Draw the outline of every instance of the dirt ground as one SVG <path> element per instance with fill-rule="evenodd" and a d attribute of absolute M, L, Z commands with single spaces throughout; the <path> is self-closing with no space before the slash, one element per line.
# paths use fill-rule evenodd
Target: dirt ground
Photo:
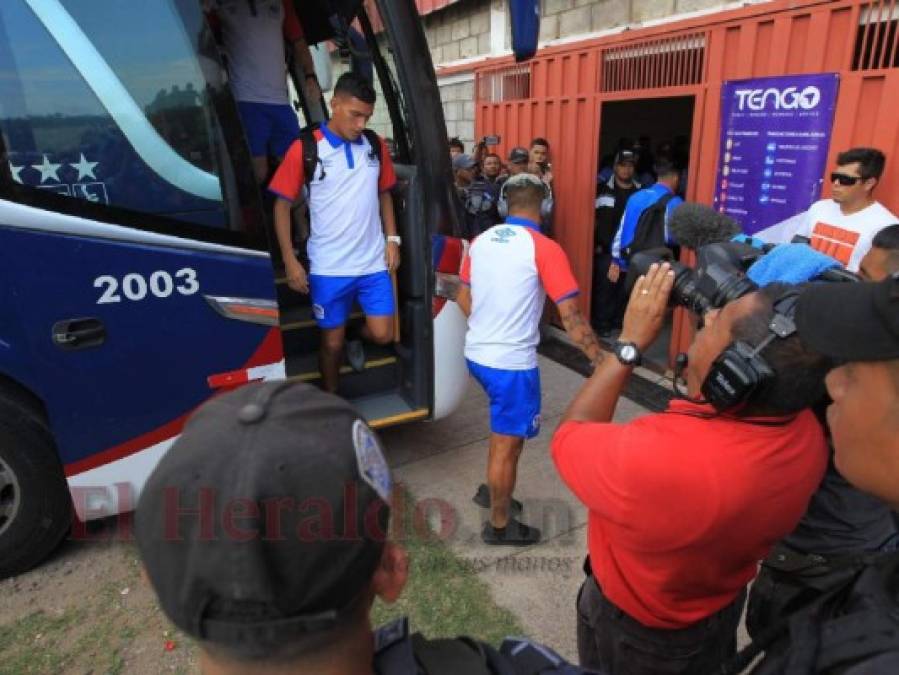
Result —
<path fill-rule="evenodd" d="M 127 538 L 127 529 L 112 519 L 91 526 L 92 541 L 66 542 L 45 564 L 30 572 L 0 583 L 0 674 L 47 673 L 70 673 L 82 675 L 106 673 L 180 673 L 197 672 L 197 657 L 192 644 L 173 628 L 158 608 L 151 587 L 142 577 L 136 547 Z"/>

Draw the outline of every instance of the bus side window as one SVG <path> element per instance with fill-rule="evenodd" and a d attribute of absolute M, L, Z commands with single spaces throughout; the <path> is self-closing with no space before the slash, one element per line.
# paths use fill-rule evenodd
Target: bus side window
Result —
<path fill-rule="evenodd" d="M 12 180 L 22 185 L 78 199 L 166 217 L 217 229 L 240 229 L 240 216 L 230 218 L 224 191 L 226 153 L 197 45 L 200 36 L 188 31 L 176 3 L 111 1 L 102 3 L 62 0 L 55 3 L 28 3 L 24 0 L 4 0 L 0 5 L 0 130 Z M 197 7 L 197 25 L 203 24 Z"/>

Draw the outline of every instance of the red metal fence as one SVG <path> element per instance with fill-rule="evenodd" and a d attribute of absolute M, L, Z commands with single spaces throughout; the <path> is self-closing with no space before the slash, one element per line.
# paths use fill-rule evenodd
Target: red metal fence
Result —
<path fill-rule="evenodd" d="M 876 194 L 893 212 L 899 211 L 899 58 L 897 51 L 898 0 L 779 0 L 733 10 L 542 50 L 525 66 L 515 65 L 510 58 L 490 61 L 476 67 L 476 135 L 501 134 L 504 152 L 537 136 L 549 138 L 556 182 L 556 237 L 569 255 L 582 290 L 582 309 L 588 309 L 592 269 L 593 205 L 603 102 L 692 95 L 695 101 L 688 183 L 688 199 L 711 204 L 713 197 L 720 128 L 721 84 L 727 80 L 800 73 L 837 72 L 841 79 L 829 154 L 830 163 L 839 151 L 858 144 L 878 147 L 888 155 L 888 167 Z M 675 332 L 675 346 L 689 339 L 688 327 L 682 320 Z M 528 86 L 508 84 L 506 77 Z"/>

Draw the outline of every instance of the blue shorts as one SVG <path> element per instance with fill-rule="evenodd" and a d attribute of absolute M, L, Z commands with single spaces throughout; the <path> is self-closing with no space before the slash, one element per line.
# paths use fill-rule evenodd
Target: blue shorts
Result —
<path fill-rule="evenodd" d="M 290 105 L 269 104 L 253 102 L 238 101 L 238 108 L 253 158 L 270 155 L 281 157 L 285 155 L 291 144 L 299 137 L 300 129 L 296 113 Z"/>
<path fill-rule="evenodd" d="M 467 364 L 470 372 L 487 393 L 490 403 L 491 432 L 525 438 L 533 438 L 540 432 L 540 407 L 541 399 L 539 369 L 535 368 L 528 370 L 507 370 L 488 367 L 466 359 Z"/>
<path fill-rule="evenodd" d="M 313 313 L 318 326 L 325 329 L 337 328 L 345 324 L 351 312 L 354 300 L 358 302 L 366 316 L 393 316 L 395 312 L 393 289 L 389 274 L 385 271 L 359 276 L 337 276 L 309 275 L 310 290 L 313 304 Z"/>

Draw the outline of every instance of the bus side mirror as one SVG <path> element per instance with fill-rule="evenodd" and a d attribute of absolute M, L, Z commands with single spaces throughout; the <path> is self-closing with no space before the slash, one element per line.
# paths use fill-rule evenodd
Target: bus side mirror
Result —
<path fill-rule="evenodd" d="M 533 57 L 537 50 L 540 22 L 540 0 L 509 0 L 512 37 L 512 49 L 517 63 Z"/>

